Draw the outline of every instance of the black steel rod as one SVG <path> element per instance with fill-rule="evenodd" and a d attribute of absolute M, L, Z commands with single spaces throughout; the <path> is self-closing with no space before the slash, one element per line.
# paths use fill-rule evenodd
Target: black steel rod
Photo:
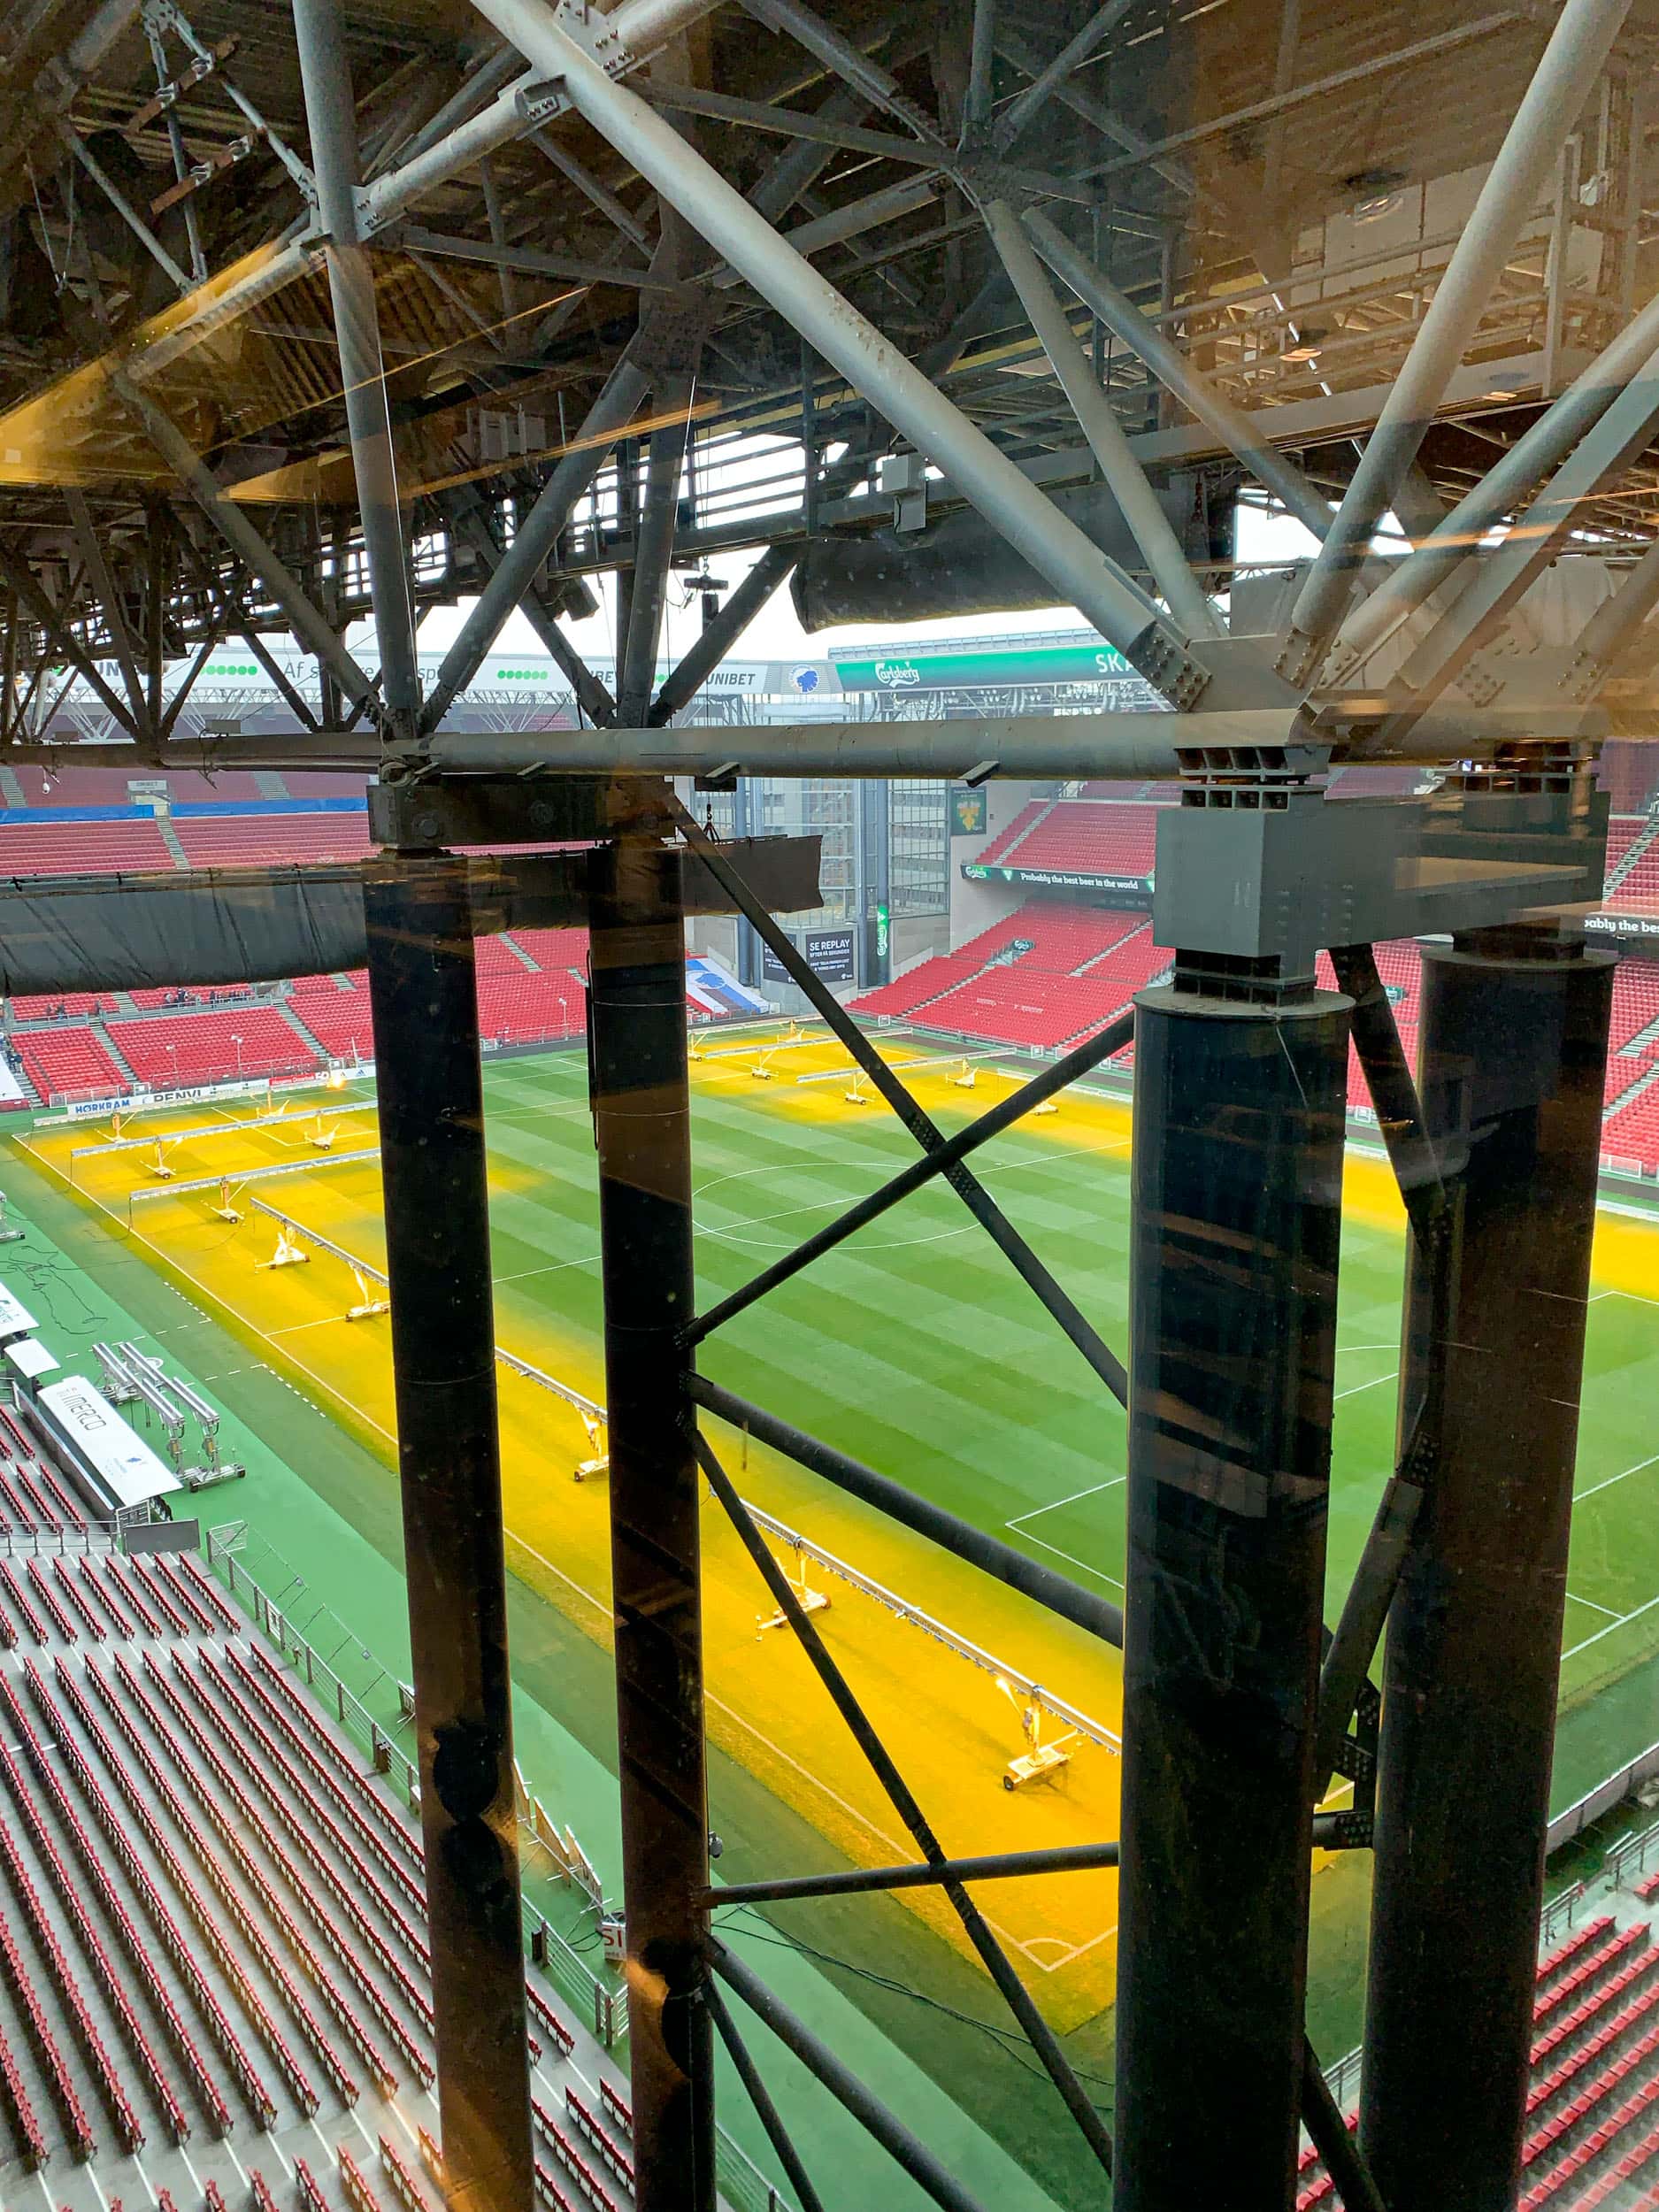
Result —
<path fill-rule="evenodd" d="M 1122 1609 L 911 1490 L 695 1373 L 687 1386 L 695 1402 L 735 1427 L 980 1570 L 1114 1647 L 1121 1647 L 1124 1632 Z"/>
<path fill-rule="evenodd" d="M 1321 1670 L 1314 1770 L 1316 1800 L 1323 1798 L 1387 1620 L 1423 1495 L 1422 1488 L 1395 1474 L 1386 1484 Z"/>
<path fill-rule="evenodd" d="M 685 1340 L 694 1347 L 733 1317 L 880 1217 L 905 1197 L 942 1174 L 1033 1111 L 1038 1106 L 1133 1041 L 1133 1018 L 1130 1011 L 1032 1079 L 1003 1101 L 848 1209 L 835 1219 L 691 1323 Z"/>
<path fill-rule="evenodd" d="M 1049 2028 L 975 1902 L 947 1869 L 947 1857 L 923 1810 L 872 1724 L 705 1438 L 695 1436 L 697 1458 L 717 1498 L 862 1753 L 923 1856 L 940 1872 L 940 1883 L 973 1947 L 1092 2151 L 1109 2174 L 1112 2164 L 1111 2137 Z"/>
<path fill-rule="evenodd" d="M 675 810 L 682 832 L 764 941 L 925 1153 L 941 1149 L 948 1141 L 783 932 L 684 808 Z M 960 1161 L 946 1171 L 946 1179 L 1076 1348 L 1121 1405 L 1126 1403 L 1128 1380 L 1123 1365 L 969 1169 Z"/>
<path fill-rule="evenodd" d="M 703 1901 L 710 1910 L 761 1902 L 787 1901 L 937 1886 L 949 1879 L 963 1883 L 1112 1869 L 1119 1865 L 1119 1843 L 1114 1842 L 948 1860 L 940 1864 L 909 1864 L 729 1885 L 709 1889 Z M 1317 1814 L 1314 1820 L 1313 1839 L 1315 1848 L 1342 1848 L 1336 1831 L 1346 1814 Z"/>
<path fill-rule="evenodd" d="M 375 1052 L 403 1520 L 431 1947 L 437 2078 L 448 2202 L 468 2212 L 532 2212 L 534 2177 L 516 1817 L 485 1139 L 467 862 L 444 856 L 371 859 L 365 866 L 364 901 Z"/>
<path fill-rule="evenodd" d="M 939 2160 L 752 1971 L 731 1949 L 717 1944 L 711 1946 L 711 1964 L 718 1976 L 918 2185 L 943 2212 L 984 2212 L 978 2200 L 962 2187 Z"/>
<path fill-rule="evenodd" d="M 1304 2039 L 1302 2117 L 1304 2124 L 1333 2180 L 1345 2212 L 1388 2212 L 1355 2134 L 1350 2131 L 1326 2081 L 1310 2041 Z"/>
<path fill-rule="evenodd" d="M 1352 1038 L 1404 1205 L 1417 1236 L 1426 1237 L 1445 1211 L 1447 1195 L 1435 1148 L 1425 1123 L 1422 1106 L 1371 944 L 1330 948 L 1330 956 L 1339 988 L 1353 1000 Z"/>
<path fill-rule="evenodd" d="M 1517 2187 L 1530 2065 L 1536 1954 L 1557 1701 L 1613 960 L 1520 927 L 1473 933 L 1448 949 L 1425 947 L 1420 1061 L 1426 1120 L 1454 1191 L 1444 1249 L 1411 1252 L 1404 1323 L 1402 1409 L 1437 1392 L 1436 1447 L 1387 1628 L 1360 2139 L 1391 2212 L 1509 2212 Z"/>
<path fill-rule="evenodd" d="M 799 2212 L 825 2212 L 821 2200 L 766 2085 L 717 1986 L 711 1978 L 705 1988 L 705 2001 L 714 2024 L 797 2200 Z"/>
<path fill-rule="evenodd" d="M 782 1901 L 940 1886 L 947 1880 L 963 1883 L 1115 1868 L 1118 1863 L 1118 1844 L 1114 1841 L 1095 1845 L 947 1860 L 938 1863 L 848 1870 L 833 1873 L 728 1885 L 709 1890 L 705 1901 L 710 1910 L 748 1903 Z"/>
<path fill-rule="evenodd" d="M 1139 997 L 1132 1229 L 1134 1386 L 1129 1432 L 1122 1822 L 1118 1995 L 1117 2212 L 1187 2212 L 1196 2204 L 1283 2208 L 1292 2200 L 1301 2103 L 1316 1739 L 1333 1388 L 1348 1001 L 1324 993 L 1289 1005 L 1250 1004 L 1164 988 Z"/>
<path fill-rule="evenodd" d="M 689 703 L 772 595 L 793 572 L 803 556 L 798 544 L 769 547 L 664 680 L 645 719 L 652 728 L 665 725 Z"/>
<path fill-rule="evenodd" d="M 618 649 L 617 712 L 618 721 L 630 727 L 644 726 L 649 713 L 678 516 L 680 477 L 690 429 L 691 386 L 683 378 L 667 373 L 658 379 L 653 396 L 658 418 L 649 439 L 645 497 L 635 526 L 634 562 L 630 577 L 628 624 Z"/>
<path fill-rule="evenodd" d="M 692 1303 L 693 1264 L 683 924 L 674 870 L 662 866 L 662 847 L 650 838 L 623 837 L 590 854 L 590 1081 L 599 1173 L 620 1801 L 637 2212 L 715 2212 L 712 2036 L 703 1993 L 707 1972 L 701 1896 L 708 1883 L 708 1828 L 702 1647 L 699 1493 L 684 1400 L 687 1361 L 677 1333 Z"/>

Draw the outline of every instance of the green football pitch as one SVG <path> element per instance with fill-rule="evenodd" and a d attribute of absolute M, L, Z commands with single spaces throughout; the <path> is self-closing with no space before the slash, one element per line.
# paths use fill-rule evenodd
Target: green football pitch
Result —
<path fill-rule="evenodd" d="M 1125 1417 L 952 1194 L 932 1186 L 739 1317 L 703 1348 L 707 1374 L 1088 1584 L 1121 1594 L 1124 1544 Z M 1659 1648 L 1659 1463 L 1651 1409 L 1659 1401 L 1659 1301 L 1646 1286 L 1647 1251 L 1659 1294 L 1659 1228 L 1619 1221 L 1617 1280 L 1594 1283 L 1563 1655 L 1568 1702 Z M 754 1082 L 741 1057 L 699 1065 L 694 1087 L 694 1184 L 699 1303 L 719 1298 L 915 1156 L 911 1141 L 879 1105 L 849 1105 L 843 1083 Z M 595 1171 L 582 1062 L 565 1055 L 496 1065 L 488 1078 L 499 1329 L 511 1341 L 517 1320 L 549 1325 L 599 1361 L 599 1283 Z M 1121 1110 L 1108 1103 L 1020 1125 L 980 1154 L 977 1167 L 1003 1209 L 1112 1345 L 1127 1343 L 1128 1141 Z M 1393 1455 L 1403 1241 L 1398 1228 L 1348 1209 L 1342 1235 L 1329 1581 L 1331 1607 L 1340 1603 Z M 935 1081 L 928 1102 L 941 1122 L 967 1118 L 1002 1090 L 965 1095 Z"/>

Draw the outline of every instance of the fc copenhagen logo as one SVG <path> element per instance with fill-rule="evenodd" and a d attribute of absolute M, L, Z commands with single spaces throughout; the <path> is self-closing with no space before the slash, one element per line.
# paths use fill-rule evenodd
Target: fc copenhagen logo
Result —
<path fill-rule="evenodd" d="M 792 671 L 791 680 L 797 691 L 803 694 L 810 694 L 819 688 L 820 674 L 817 668 L 809 664 L 797 667 Z"/>

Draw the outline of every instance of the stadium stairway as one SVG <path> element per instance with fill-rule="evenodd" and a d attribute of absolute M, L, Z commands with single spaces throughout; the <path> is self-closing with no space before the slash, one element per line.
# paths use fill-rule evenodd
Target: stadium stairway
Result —
<path fill-rule="evenodd" d="M 1605 880 L 1605 893 L 1609 897 L 1620 887 L 1650 852 L 1659 833 L 1659 820 L 1650 820 L 1626 846 L 1624 851 L 1608 870 Z"/>
<path fill-rule="evenodd" d="M 6 1528 L 30 1527 L 30 1556 L 0 1558 L 0 1878 L 9 1905 L 0 1922 L 0 2198 L 15 2204 L 50 2164 L 50 2203 L 67 2212 L 111 2212 L 138 2171 L 157 2207 L 303 2204 L 316 2212 L 440 2212 L 438 2192 L 400 2112 L 414 2110 L 434 2078 L 422 1848 L 417 1823 L 334 1717 L 274 1654 L 195 1553 L 52 1552 L 39 1539 L 57 1524 L 5 1513 Z M 540 2206 L 549 2212 L 625 2212 L 632 2200 L 631 2116 L 624 2076 L 549 1980 L 526 1962 Z M 0 1492 L 16 1508 L 21 1472 L 13 1461 Z M 50 1509 L 41 1483 L 27 1478 L 29 1496 Z"/>

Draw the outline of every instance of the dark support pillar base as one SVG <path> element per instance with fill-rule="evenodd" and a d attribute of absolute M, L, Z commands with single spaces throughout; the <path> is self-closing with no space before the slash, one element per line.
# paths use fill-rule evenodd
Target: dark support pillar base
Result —
<path fill-rule="evenodd" d="M 403 1522 L 431 1939 L 439 2093 L 448 2202 L 465 2212 L 531 2212 L 534 2193 L 483 1112 L 467 863 L 447 856 L 372 860 L 365 868 L 365 904 L 375 1045 Z"/>
<path fill-rule="evenodd" d="M 1316 1717 L 1325 1543 L 1349 1001 L 1329 994 L 1271 1007 L 1157 990 L 1137 1001 L 1128 1523 L 1115 2212 L 1188 2212 L 1198 2204 L 1283 2212 L 1292 2204 L 1301 2091 Z"/>
<path fill-rule="evenodd" d="M 713 2212 L 715 2200 L 711 2021 L 702 1994 L 708 1844 L 700 1604 L 700 1499 L 688 1420 L 688 1356 L 679 1340 L 694 1310 L 683 919 L 656 839 L 631 836 L 595 849 L 590 863 L 591 1084 L 600 1179 L 620 1787 L 637 2212 Z"/>
<path fill-rule="evenodd" d="M 1425 954 L 1419 1092 L 1452 1194 L 1443 1289 L 1433 1295 L 1430 1256 L 1413 1251 L 1407 1291 L 1402 1419 L 1438 1377 L 1437 1445 L 1388 1627 L 1361 2138 L 1390 2212 L 1509 2212 L 1517 2187 L 1529 2055 L 1613 961 L 1534 931 L 1485 932 Z"/>

